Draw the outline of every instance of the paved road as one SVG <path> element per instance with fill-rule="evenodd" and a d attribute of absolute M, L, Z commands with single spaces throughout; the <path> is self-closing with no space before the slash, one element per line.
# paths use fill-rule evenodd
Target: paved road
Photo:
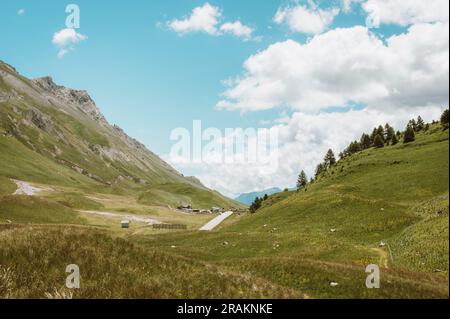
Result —
<path fill-rule="evenodd" d="M 206 224 L 201 228 L 199 229 L 202 231 L 211 231 L 227 218 L 233 214 L 234 213 L 230 211 L 226 211 L 228 212 L 223 213 L 212 220 Z"/>

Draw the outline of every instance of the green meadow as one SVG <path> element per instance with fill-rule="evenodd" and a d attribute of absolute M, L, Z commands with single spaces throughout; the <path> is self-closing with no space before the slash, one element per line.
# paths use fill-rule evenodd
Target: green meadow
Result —
<path fill-rule="evenodd" d="M 9 195 L 15 188 L 8 178 L 1 178 L 0 223 L 0 293 L 1 297 L 145 298 L 448 298 L 448 222 L 448 132 L 435 125 L 428 131 L 417 134 L 415 142 L 365 150 L 340 161 L 306 189 L 298 191 L 288 191 L 270 196 L 256 213 L 235 214 L 213 232 L 200 232 L 194 228 L 183 231 L 156 231 L 144 225 L 136 225 L 136 229 L 123 230 L 100 217 L 94 219 L 79 213 L 80 209 L 122 212 L 128 210 L 136 214 L 149 214 L 175 222 L 191 221 L 197 227 L 211 218 L 185 215 L 160 208 L 166 198 L 170 201 L 168 191 L 182 195 L 185 200 L 203 205 L 206 195 L 169 184 L 159 188 L 124 196 L 82 192 L 55 187 L 55 191 L 48 191 L 34 197 Z M 64 287 L 65 264 L 80 264 L 82 289 L 70 291 Z M 367 289 L 365 267 L 374 263 L 381 268 L 381 289 Z"/>

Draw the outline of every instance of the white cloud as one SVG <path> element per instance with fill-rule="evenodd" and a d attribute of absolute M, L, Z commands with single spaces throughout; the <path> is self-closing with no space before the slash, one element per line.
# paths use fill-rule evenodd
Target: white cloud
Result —
<path fill-rule="evenodd" d="M 288 106 L 304 112 L 317 112 L 323 108 L 344 106 L 351 103 L 361 103 L 380 108 L 405 107 L 413 107 L 429 105 L 442 105 L 448 103 L 449 67 L 449 23 L 438 23 L 434 24 L 421 24 L 410 27 L 406 33 L 389 38 L 384 42 L 378 38 L 365 27 L 360 26 L 344 29 L 335 29 L 315 37 L 305 45 L 292 40 L 276 43 L 247 59 L 244 64 L 244 75 L 233 81 L 223 94 L 223 99 L 217 103 L 217 107 L 232 110 L 252 111 L 268 109 L 279 106 Z"/>
<path fill-rule="evenodd" d="M 252 38 L 252 34 L 254 30 L 248 26 L 244 25 L 239 21 L 234 21 L 236 22 L 228 22 L 221 25 L 220 29 L 222 32 L 229 33 L 237 37 L 243 38 L 243 39 L 247 41 L 251 39 Z"/>
<path fill-rule="evenodd" d="M 68 53 L 72 50 L 74 45 L 80 42 L 87 40 L 88 37 L 80 33 L 76 33 L 75 29 L 69 28 L 60 30 L 53 35 L 52 43 L 59 48 L 58 54 L 58 58 L 62 58 Z"/>
<path fill-rule="evenodd" d="M 430 0 L 426 1 L 422 0 L 368 0 L 362 4 L 363 9 L 376 21 L 378 21 L 382 24 L 397 24 L 403 26 L 407 26 L 419 23 L 444 22 L 449 22 L 449 0 Z"/>
<path fill-rule="evenodd" d="M 52 40 L 53 44 L 60 46 L 65 46 L 78 43 L 87 39 L 87 36 L 81 34 L 76 32 L 75 29 L 70 28 L 66 28 L 59 31 L 55 33 Z"/>
<path fill-rule="evenodd" d="M 408 120 L 419 115 L 427 121 L 438 119 L 442 111 L 441 107 L 422 107 L 410 109 L 395 109 L 389 112 L 369 108 L 341 113 L 304 114 L 299 112 L 295 113 L 289 118 L 283 119 L 283 123 L 275 125 L 271 129 L 279 132 L 279 158 L 278 167 L 274 173 L 263 166 L 259 166 L 252 163 L 248 164 L 197 164 L 183 165 L 175 163 L 169 158 L 164 158 L 181 170 L 190 169 L 206 186 L 218 190 L 228 196 L 234 197 L 240 193 L 261 190 L 276 186 L 281 188 L 294 186 L 299 172 L 303 168 L 311 178 L 316 165 L 321 162 L 327 150 L 331 147 L 337 155 L 352 141 L 359 138 L 363 132 L 370 133 L 373 127 L 389 122 L 396 130 L 403 130 Z"/>
<path fill-rule="evenodd" d="M 167 27 L 181 35 L 184 35 L 189 33 L 200 32 L 215 36 L 220 36 L 224 34 L 230 34 L 236 37 L 241 38 L 245 41 L 251 40 L 254 29 L 244 24 L 238 20 L 234 22 L 226 22 L 221 25 L 222 13 L 219 7 L 214 6 L 208 3 L 206 3 L 202 6 L 197 7 L 192 10 L 191 14 L 183 19 L 175 19 L 167 22 Z"/>
<path fill-rule="evenodd" d="M 26 14 L 25 13 L 25 9 L 19 9 L 17 13 L 19 16 Z"/>
<path fill-rule="evenodd" d="M 297 5 L 292 7 L 288 6 L 283 8 L 279 8 L 274 18 L 274 23 L 281 24 L 285 23 L 291 31 L 296 32 L 314 35 L 324 32 L 332 23 L 334 19 L 339 13 L 340 9 L 336 8 L 326 9 L 326 10 L 318 8 L 313 2 L 310 2 L 309 6 Z"/>
<path fill-rule="evenodd" d="M 342 9 L 344 13 L 350 13 L 352 10 L 352 6 L 355 4 L 363 2 L 365 0 L 342 0 Z"/>
<path fill-rule="evenodd" d="M 212 35 L 218 35 L 218 30 L 217 25 L 222 14 L 219 8 L 211 5 L 209 3 L 205 3 L 203 6 L 194 8 L 190 16 L 180 20 L 176 19 L 168 22 L 169 28 L 182 35 L 192 32 L 203 32 Z"/>

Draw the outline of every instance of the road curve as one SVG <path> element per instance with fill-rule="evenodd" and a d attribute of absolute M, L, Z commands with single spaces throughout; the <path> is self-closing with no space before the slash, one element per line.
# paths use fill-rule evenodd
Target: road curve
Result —
<path fill-rule="evenodd" d="M 199 229 L 201 231 L 210 231 L 212 230 L 225 220 L 227 218 L 233 214 L 233 212 L 232 211 L 228 211 L 221 214 L 209 222 Z"/>

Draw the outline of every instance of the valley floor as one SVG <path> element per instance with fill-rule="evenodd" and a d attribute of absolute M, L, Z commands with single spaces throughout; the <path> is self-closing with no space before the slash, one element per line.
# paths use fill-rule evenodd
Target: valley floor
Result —
<path fill-rule="evenodd" d="M 0 298 L 37 298 L 60 297 L 87 298 L 449 298 L 448 269 L 449 258 L 448 173 L 448 132 L 435 131 L 418 137 L 414 144 L 388 147 L 380 150 L 370 149 L 339 162 L 332 170 L 305 190 L 298 192 L 283 192 L 270 196 L 255 214 L 237 213 L 217 217 L 222 224 L 210 223 L 216 216 L 209 214 L 187 214 L 168 206 L 150 205 L 140 202 L 138 196 L 89 192 L 67 186 L 26 183 L 1 179 L 0 199 Z M 80 265 L 81 289 L 70 290 L 65 287 L 65 267 L 70 264 Z M 366 266 L 370 264 L 378 265 L 381 272 L 381 289 L 367 289 L 366 284 Z M 186 230 L 153 228 L 154 223 L 185 225 Z M 120 223 L 123 218 L 132 220 L 130 229 L 122 229 Z M 198 231 L 205 224 L 210 226 L 211 231 Z"/>

